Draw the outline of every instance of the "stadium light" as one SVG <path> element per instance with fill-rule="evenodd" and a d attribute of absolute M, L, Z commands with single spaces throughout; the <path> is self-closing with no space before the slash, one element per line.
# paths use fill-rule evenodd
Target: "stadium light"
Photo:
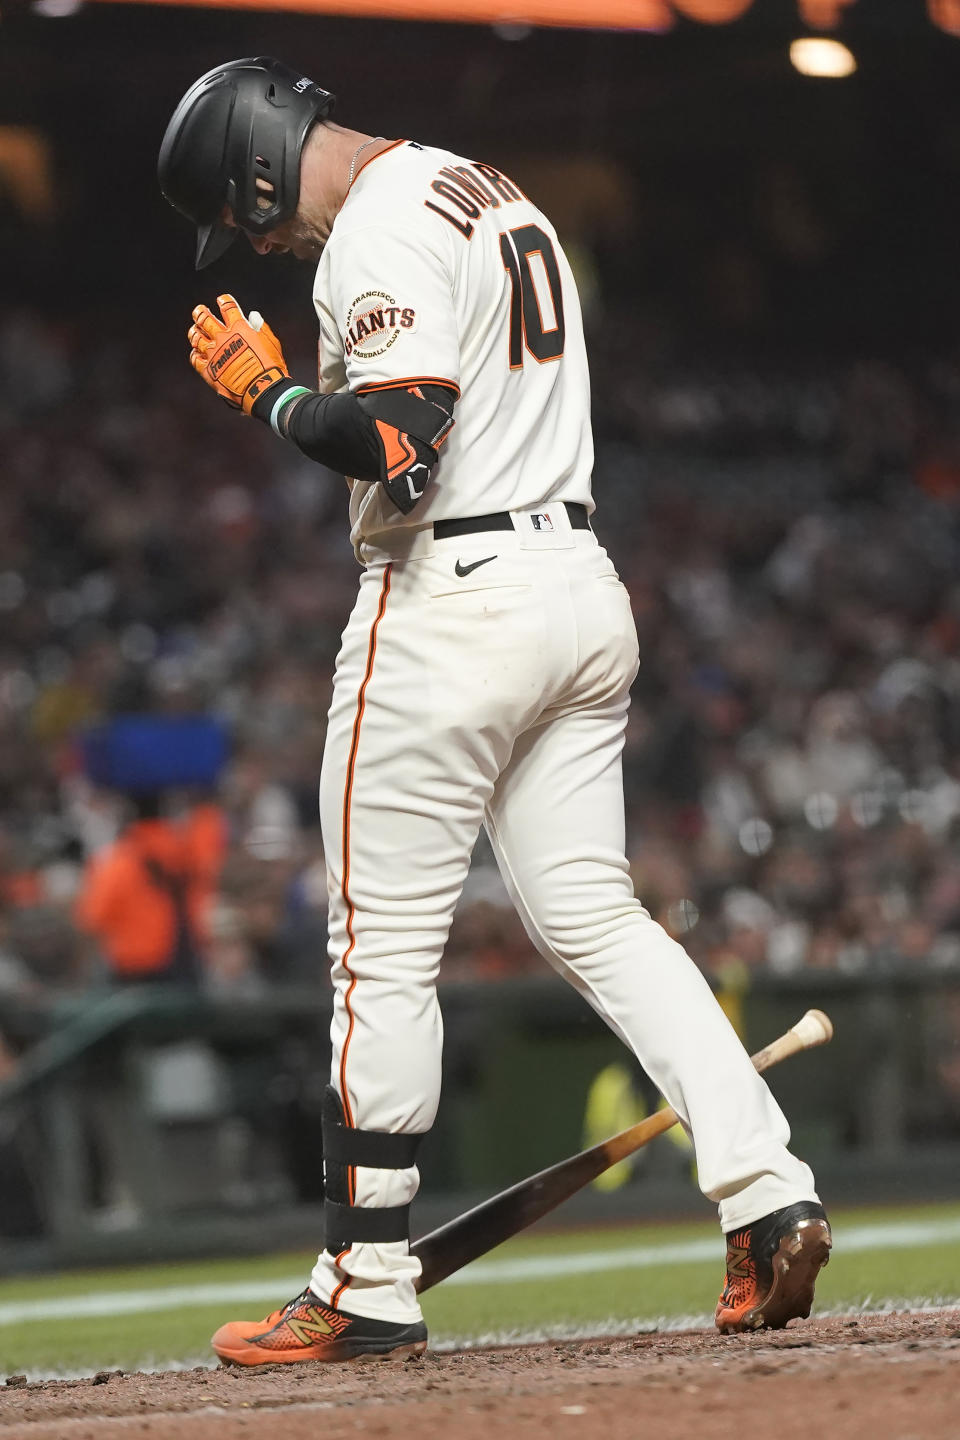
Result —
<path fill-rule="evenodd" d="M 790 59 L 795 69 L 803 75 L 821 78 L 842 78 L 853 74 L 857 68 L 857 62 L 851 51 L 839 41 L 822 37 L 807 37 L 794 40 L 790 46 Z"/>

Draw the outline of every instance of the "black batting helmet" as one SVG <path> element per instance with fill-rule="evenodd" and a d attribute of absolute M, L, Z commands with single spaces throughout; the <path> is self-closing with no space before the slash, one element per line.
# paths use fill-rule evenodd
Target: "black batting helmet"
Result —
<path fill-rule="evenodd" d="M 231 61 L 204 74 L 186 92 L 170 120 L 159 152 L 158 175 L 162 191 L 170 203 L 198 226 L 196 269 L 202 269 L 223 254 L 239 232 L 221 219 L 224 204 L 229 206 L 237 227 L 263 235 L 293 216 L 299 199 L 301 150 L 310 128 L 333 110 L 334 96 L 305 76 L 268 56 Z"/>

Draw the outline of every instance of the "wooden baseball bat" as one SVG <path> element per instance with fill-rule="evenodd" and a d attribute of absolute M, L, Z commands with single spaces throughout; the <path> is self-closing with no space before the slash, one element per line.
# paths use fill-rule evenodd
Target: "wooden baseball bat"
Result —
<path fill-rule="evenodd" d="M 422 1270 L 415 1287 L 420 1294 L 542 1217 L 613 1165 L 626 1158 L 677 1123 L 677 1112 L 668 1107 L 601 1143 L 564 1160 L 522 1181 L 412 1243 L 410 1252 L 420 1258 Z M 833 1024 L 823 1011 L 811 1009 L 783 1035 L 750 1058 L 760 1074 L 796 1053 L 828 1042 L 833 1036 Z"/>

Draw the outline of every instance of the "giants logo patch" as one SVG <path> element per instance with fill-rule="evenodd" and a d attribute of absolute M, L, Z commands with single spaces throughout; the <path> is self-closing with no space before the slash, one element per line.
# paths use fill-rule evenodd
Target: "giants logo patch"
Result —
<path fill-rule="evenodd" d="M 371 360 L 384 354 L 394 345 L 402 333 L 415 331 L 418 326 L 417 312 L 413 307 L 403 306 L 389 293 L 374 290 L 363 293 L 353 301 L 347 314 L 344 330 L 344 353 L 346 359 Z"/>

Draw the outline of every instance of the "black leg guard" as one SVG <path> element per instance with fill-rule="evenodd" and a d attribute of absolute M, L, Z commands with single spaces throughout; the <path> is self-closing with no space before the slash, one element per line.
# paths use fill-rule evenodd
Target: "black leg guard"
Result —
<path fill-rule="evenodd" d="M 423 1134 L 401 1134 L 362 1130 L 347 1126 L 341 1100 L 335 1089 L 331 1086 L 325 1090 L 322 1108 L 322 1125 L 324 1154 L 326 1250 L 335 1257 L 359 1242 L 384 1243 L 409 1240 L 409 1205 L 389 1207 L 359 1207 L 351 1202 L 351 1171 L 357 1167 L 406 1170 L 414 1165 Z"/>

